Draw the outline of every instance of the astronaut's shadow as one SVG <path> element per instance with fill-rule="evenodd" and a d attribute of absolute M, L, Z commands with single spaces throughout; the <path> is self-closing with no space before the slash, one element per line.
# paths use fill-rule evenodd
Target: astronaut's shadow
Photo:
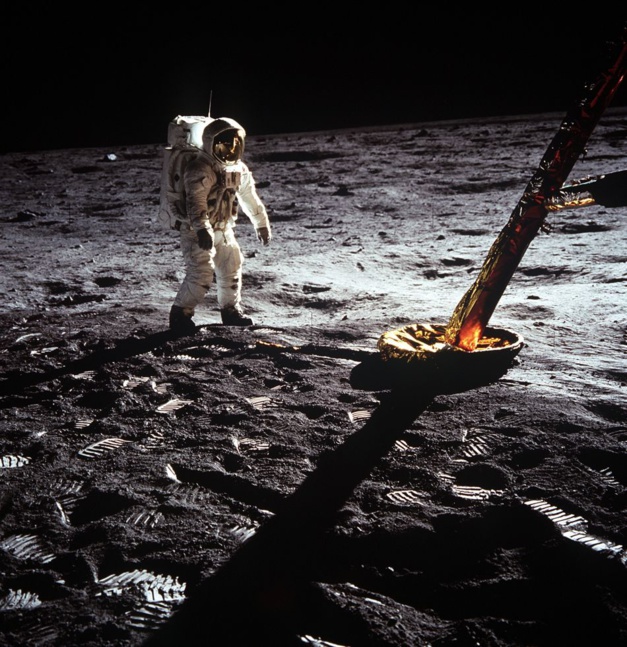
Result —
<path fill-rule="evenodd" d="M 149 352 L 177 339 L 170 331 L 166 330 L 152 334 L 142 338 L 131 336 L 118 341 L 113 347 L 99 349 L 59 366 L 43 371 L 26 372 L 22 371 L 16 374 L 6 375 L 4 380 L 0 381 L 0 396 L 8 396 L 22 393 L 26 388 L 68 375 L 76 374 L 90 370 L 96 370 L 106 364 L 119 361 Z"/>

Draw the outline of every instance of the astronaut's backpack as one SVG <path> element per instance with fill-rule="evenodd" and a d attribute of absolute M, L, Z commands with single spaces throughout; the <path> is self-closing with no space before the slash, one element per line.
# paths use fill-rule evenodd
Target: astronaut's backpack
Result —
<path fill-rule="evenodd" d="M 160 199 L 158 215 L 158 221 L 165 227 L 169 229 L 177 229 L 176 223 L 184 218 L 185 209 L 184 200 L 183 175 L 186 164 L 202 149 L 202 136 L 205 126 L 214 120 L 210 117 L 196 116 L 179 116 L 170 121 L 168 128 L 167 145 L 163 152 L 163 162 L 161 178 Z"/>

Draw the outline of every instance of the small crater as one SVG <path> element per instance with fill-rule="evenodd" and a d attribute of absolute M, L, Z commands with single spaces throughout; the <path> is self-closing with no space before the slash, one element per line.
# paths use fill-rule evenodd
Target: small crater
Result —
<path fill-rule="evenodd" d="M 328 412 L 328 409 L 322 406 L 314 405 L 305 405 L 296 407 L 296 409 L 305 415 L 308 419 L 315 420 L 321 417 Z"/>
<path fill-rule="evenodd" d="M 98 286 L 102 288 L 107 287 L 112 287 L 122 282 L 122 279 L 115 277 L 103 276 L 105 277 L 97 277 L 94 281 Z"/>
<path fill-rule="evenodd" d="M 561 227 L 560 231 L 566 234 L 573 234 L 597 232 L 603 232 L 612 231 L 612 227 L 608 225 L 599 224 L 593 221 L 590 221 L 586 223 L 570 223 Z"/>
<path fill-rule="evenodd" d="M 102 519 L 132 507 L 135 503 L 127 498 L 115 493 L 93 492 L 80 500 L 70 515 L 71 525 L 81 525 Z"/>
<path fill-rule="evenodd" d="M 534 468 L 542 464 L 546 459 L 550 457 L 550 452 L 543 449 L 532 449 L 523 451 L 512 457 L 511 462 L 512 467 L 519 469 L 529 469 Z"/>

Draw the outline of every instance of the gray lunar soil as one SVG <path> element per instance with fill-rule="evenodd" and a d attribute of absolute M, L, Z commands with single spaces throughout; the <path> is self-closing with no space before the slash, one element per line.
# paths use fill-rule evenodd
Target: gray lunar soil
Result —
<path fill-rule="evenodd" d="M 374 356 L 381 333 L 414 322 L 447 322 L 507 220 L 563 118 L 559 113 L 482 120 L 434 122 L 370 129 L 248 137 L 245 156 L 270 214 L 274 236 L 270 247 L 259 247 L 251 223 L 241 214 L 236 231 L 245 257 L 243 299 L 256 324 L 244 329 L 220 326 L 214 288 L 197 312 L 198 333 L 177 339 L 167 331 L 168 311 L 183 274 L 176 233 L 161 229 L 156 220 L 163 144 L 5 154 L 0 159 L 0 218 L 2 222 L 0 352 L 0 644 L 15 646 L 263 645 L 488 647 L 627 644 L 627 314 L 627 214 L 625 208 L 586 207 L 549 214 L 550 229 L 533 240 L 489 323 L 519 332 L 525 345 L 501 377 L 457 389 L 419 380 L 395 385 L 354 379 Z M 627 109 L 606 110 L 570 179 L 624 170 L 627 158 Z"/>

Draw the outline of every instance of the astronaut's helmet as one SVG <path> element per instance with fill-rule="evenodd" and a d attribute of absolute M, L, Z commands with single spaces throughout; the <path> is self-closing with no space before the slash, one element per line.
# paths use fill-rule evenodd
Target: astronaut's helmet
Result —
<path fill-rule="evenodd" d="M 210 155 L 219 163 L 224 166 L 230 166 L 239 163 L 243 156 L 245 137 L 246 133 L 239 123 L 232 119 L 228 118 L 218 118 L 211 121 L 205 128 L 203 132 L 203 148 L 206 153 Z"/>

